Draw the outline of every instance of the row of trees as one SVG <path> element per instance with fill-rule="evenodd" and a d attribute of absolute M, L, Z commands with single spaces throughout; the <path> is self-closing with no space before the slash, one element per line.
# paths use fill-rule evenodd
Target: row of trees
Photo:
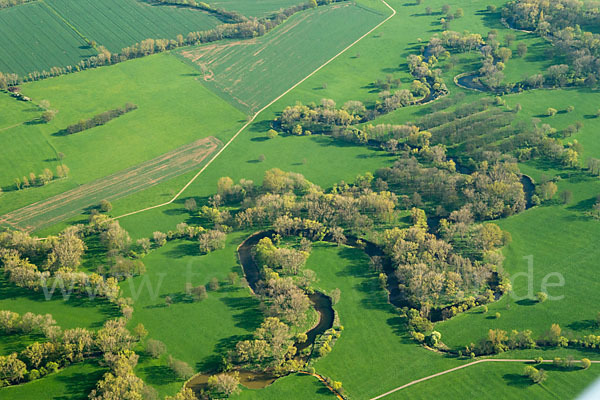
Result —
<path fill-rule="evenodd" d="M 70 125 L 63 131 L 68 135 L 76 133 L 99 126 L 103 125 L 110 121 L 138 108 L 138 106 L 134 104 L 130 103 L 126 103 L 124 106 L 114 109 L 98 114 L 93 117 L 86 120 L 80 120 L 78 123 Z"/>
<path fill-rule="evenodd" d="M 35 0 L 0 0 L 0 9 L 2 9 L 12 7 L 17 5 L 24 4 Z"/>
<path fill-rule="evenodd" d="M 98 55 L 82 60 L 78 64 L 61 67 L 55 66 L 48 70 L 30 72 L 27 76 L 20 77 L 15 73 L 0 74 L 0 89 L 6 86 L 12 86 L 23 82 L 34 81 L 47 78 L 118 63 L 131 59 L 171 50 L 181 46 L 201 44 L 226 39 L 246 39 L 261 36 L 282 23 L 293 14 L 313 7 L 317 5 L 323 5 L 345 0 L 321 0 L 315 1 L 311 0 L 308 2 L 283 9 L 271 15 L 260 18 L 247 19 L 241 22 L 223 24 L 209 30 L 188 33 L 185 37 L 180 33 L 175 39 L 155 39 L 149 38 L 133 45 L 122 49 L 120 53 L 112 53 L 102 46 L 97 47 Z M 194 7 L 203 7 L 200 3 L 188 1 L 188 5 L 193 4 Z M 204 9 L 213 8 L 207 5 Z M 95 47 L 95 43 L 89 43 Z"/>
<path fill-rule="evenodd" d="M 37 175 L 33 172 L 29 173 L 29 175 L 25 175 L 20 178 L 15 178 L 14 182 L 16 190 L 27 189 L 25 188 L 40 186 L 44 186 L 50 182 L 55 179 L 60 179 L 68 177 L 70 169 L 66 164 L 62 164 L 57 166 L 55 175 L 49 168 L 45 168 L 41 173 Z"/>

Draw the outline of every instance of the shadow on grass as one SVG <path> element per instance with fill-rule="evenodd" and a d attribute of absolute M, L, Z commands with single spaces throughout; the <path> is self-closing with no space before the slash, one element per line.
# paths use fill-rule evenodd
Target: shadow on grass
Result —
<path fill-rule="evenodd" d="M 506 374 L 502 376 L 504 380 L 508 386 L 523 388 L 524 389 L 534 384 L 530 379 L 522 375 L 518 374 Z"/>
<path fill-rule="evenodd" d="M 247 330 L 251 332 L 258 328 L 262 322 L 264 317 L 259 308 L 259 304 L 258 300 L 248 295 L 244 296 L 236 297 L 222 297 L 220 300 L 229 308 L 233 311 L 232 314 L 236 327 Z"/>

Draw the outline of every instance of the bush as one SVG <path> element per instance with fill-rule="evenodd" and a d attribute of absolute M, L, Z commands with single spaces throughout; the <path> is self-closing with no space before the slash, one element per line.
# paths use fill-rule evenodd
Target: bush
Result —
<path fill-rule="evenodd" d="M 555 108 L 549 107 L 546 111 L 546 115 L 550 117 L 555 116 L 557 114 L 557 110 Z"/>
<path fill-rule="evenodd" d="M 591 365 L 591 361 L 587 358 L 583 358 L 581 361 L 582 367 L 584 369 L 588 369 Z"/>
<path fill-rule="evenodd" d="M 194 371 L 186 362 L 179 360 L 175 359 L 169 355 L 168 365 L 179 379 L 187 379 L 194 375 Z"/>
<path fill-rule="evenodd" d="M 150 339 L 149 339 L 146 344 L 145 349 L 146 353 L 147 353 L 152 357 L 156 359 L 165 354 L 166 350 L 166 345 L 162 342 L 158 340 Z"/>
<path fill-rule="evenodd" d="M 267 133 L 267 135 L 266 135 L 268 139 L 272 139 L 278 136 L 278 132 L 273 129 L 270 129 Z"/>
<path fill-rule="evenodd" d="M 107 200 L 105 199 L 100 201 L 99 206 L 100 211 L 106 213 L 110 212 L 112 209 L 113 208 L 111 203 Z"/>
<path fill-rule="evenodd" d="M 495 314 L 495 318 L 498 319 L 502 318 L 501 317 L 501 313 L 500 312 L 496 312 Z"/>
<path fill-rule="evenodd" d="M 542 292 L 539 292 L 536 294 L 537 300 L 540 304 L 541 303 L 545 302 L 547 300 L 548 296 L 546 293 Z"/>

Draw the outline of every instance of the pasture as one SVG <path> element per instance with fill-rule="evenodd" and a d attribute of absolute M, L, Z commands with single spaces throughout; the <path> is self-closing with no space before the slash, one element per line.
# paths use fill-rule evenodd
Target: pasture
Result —
<path fill-rule="evenodd" d="M 79 35 L 48 7 L 45 2 L 41 1 L 0 10 L 0 35 L 3 39 L 3 43 L 0 47 L 0 71 L 25 75 L 29 72 L 47 70 L 55 66 L 75 65 L 81 60 L 97 54 L 95 50 L 89 47 L 83 38 Z"/>
<path fill-rule="evenodd" d="M 95 388 L 96 382 L 101 379 L 107 368 L 99 366 L 97 362 L 93 361 L 87 361 L 82 363 L 74 364 L 66 368 L 48 376 L 43 379 L 30 382 L 17 386 L 0 389 L 0 396 L 5 400 L 28 400 L 51 399 L 69 399 L 73 400 L 86 399 L 90 391 Z"/>
<path fill-rule="evenodd" d="M 60 194 L 6 214 L 0 218 L 0 224 L 5 224 L 15 229 L 30 231 L 36 230 L 68 218 L 94 206 L 104 199 L 111 201 L 145 189 L 199 167 L 223 144 L 214 137 L 209 137 L 178 148 L 153 159 L 117 173 Z"/>
<path fill-rule="evenodd" d="M 535 368 L 543 368 L 548 374 L 547 380 L 542 384 L 538 385 L 522 375 L 526 363 L 482 363 L 429 380 L 401 390 L 384 398 L 386 400 L 415 399 L 426 399 L 437 398 L 442 394 L 445 399 L 458 400 L 468 398 L 489 398 L 493 394 L 499 394 L 502 399 L 512 400 L 529 399 L 533 400 L 550 398 L 571 399 L 580 394 L 585 387 L 593 382 L 600 374 L 600 366 L 594 365 L 588 370 L 575 369 L 571 370 L 562 370 L 550 364 L 544 364 Z"/>
<path fill-rule="evenodd" d="M 275 29 L 267 35 L 250 40 L 221 42 L 182 49 L 175 52 L 195 65 L 202 72 L 204 83 L 240 109 L 253 113 L 284 92 L 334 55 L 374 26 L 383 19 L 384 15 L 349 2 L 344 2 L 305 11 L 294 15 L 284 24 Z"/>
<path fill-rule="evenodd" d="M 314 246 L 305 268 L 315 270 L 318 280 L 316 287 L 327 292 L 337 288 L 341 289 L 341 298 L 335 307 L 344 330 L 329 355 L 315 362 L 316 371 L 337 381 L 341 381 L 350 396 L 362 399 L 374 397 L 393 388 L 438 371 L 458 366 L 460 362 L 446 358 L 422 348 L 413 342 L 405 329 L 403 320 L 387 301 L 387 295 L 379 286 L 377 274 L 369 269 L 369 258 L 360 250 L 344 246 L 339 247 L 332 244 L 322 243 Z"/>
<path fill-rule="evenodd" d="M 229 235 L 226 248 L 201 256 L 196 242 L 182 241 L 170 242 L 143 259 L 148 271 L 145 275 L 129 279 L 121 284 L 124 295 L 134 299 L 134 311 L 130 327 L 143 323 L 149 333 L 148 337 L 165 342 L 168 354 L 189 363 L 196 371 L 212 370 L 220 359 L 218 355 L 224 352 L 259 326 L 263 319 L 256 300 L 247 288 L 226 283 L 227 273 L 234 272 L 241 276 L 242 272 L 237 260 L 237 247 L 244 239 L 247 234 L 235 233 Z M 143 379 L 164 393 L 177 391 L 179 386 L 156 371 L 165 371 L 164 365 L 147 359 L 139 364 L 136 370 Z M 207 285 L 214 276 L 220 281 L 220 287 L 217 291 L 208 290 L 208 298 L 194 303 L 185 293 L 186 282 L 194 286 Z M 168 295 L 173 301 L 170 306 L 164 301 Z"/>
<path fill-rule="evenodd" d="M 80 32 L 86 38 L 104 46 L 112 52 L 119 52 L 123 48 L 149 38 L 155 39 L 160 38 L 175 39 L 178 34 L 186 35 L 190 32 L 211 29 L 222 22 L 210 14 L 202 10 L 164 5 L 152 4 L 143 0 L 79 0 L 75 2 L 67 0 L 44 0 L 47 4 Z"/>
<path fill-rule="evenodd" d="M 224 143 L 237 131 L 245 119 L 244 115 L 197 82 L 195 70 L 167 53 L 110 66 L 23 85 L 22 91 L 35 100 L 48 100 L 52 108 L 58 110 L 56 118 L 48 124 L 22 125 L 0 132 L 4 142 L 0 152 L 0 184 L 5 192 L 0 200 L 0 215 L 130 168 L 197 140 L 212 136 Z M 38 175 L 45 168 L 56 169 L 58 152 L 65 154 L 63 161 L 71 170 L 69 178 L 52 182 L 46 186 L 17 191 L 13 184 L 15 178 L 34 172 Z M 69 125 L 122 105 L 128 102 L 138 104 L 138 109 L 98 127 L 70 135 L 59 133 Z"/>

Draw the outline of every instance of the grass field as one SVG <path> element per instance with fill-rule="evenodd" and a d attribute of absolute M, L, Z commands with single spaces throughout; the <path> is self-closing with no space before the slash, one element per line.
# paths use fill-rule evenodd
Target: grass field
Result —
<path fill-rule="evenodd" d="M 54 66 L 76 65 L 80 60 L 96 54 L 94 50 L 88 47 L 83 38 L 69 27 L 42 2 L 36 2 L 31 4 L 27 4 L 0 10 L 0 35 L 3 39 L 3 43 L 0 47 L 0 71 L 24 75 L 29 72 L 47 70 Z"/>
<path fill-rule="evenodd" d="M 214 137 L 208 137 L 184 146 L 151 160 L 93 182 L 85 184 L 64 193 L 11 212 L 0 217 L 0 224 L 27 231 L 36 230 L 79 214 L 87 209 L 96 205 L 103 199 L 111 201 L 145 189 L 199 167 L 223 144 Z"/>
<path fill-rule="evenodd" d="M 269 386 L 263 389 L 255 390 L 246 389 L 239 395 L 231 397 L 235 399 L 279 400 L 284 398 L 311 399 L 317 400 L 326 399 L 336 399 L 332 392 L 323 385 L 317 378 L 304 374 L 296 374 L 279 379 Z"/>
<path fill-rule="evenodd" d="M 65 329 L 80 327 L 98 329 L 106 319 L 117 317 L 119 313 L 117 308 L 111 304 L 101 299 L 91 300 L 85 297 L 74 295 L 65 300 L 61 294 L 58 287 L 50 300 L 46 300 L 44 293 L 40 292 L 37 293 L 11 285 L 2 274 L 0 278 L 0 310 L 8 310 L 22 314 L 29 312 L 37 314 L 51 314 L 59 326 Z"/>
<path fill-rule="evenodd" d="M 0 110 L 3 110 L 0 114 L 0 133 L 7 130 L 14 126 L 39 117 L 40 111 L 38 107 L 29 103 L 20 101 L 13 98 L 7 93 L 0 92 Z"/>
<path fill-rule="evenodd" d="M 197 9 L 150 4 L 142 0 L 79 0 L 75 2 L 67 0 L 43 0 L 71 24 L 85 37 L 98 43 L 113 52 L 118 52 L 123 48 L 148 38 L 158 38 L 175 39 L 178 34 L 186 35 L 190 32 L 210 29 L 223 22 L 208 13 Z"/>
<path fill-rule="evenodd" d="M 287 8 L 302 3 L 302 0 L 264 0 L 258 1 L 236 0 L 216 0 L 214 1 L 208 1 L 212 6 L 222 8 L 231 11 L 236 11 L 246 16 L 253 16 L 258 17 L 270 14 L 283 8 Z"/>
<path fill-rule="evenodd" d="M 125 296 L 134 298 L 134 314 L 130 323 L 132 327 L 141 322 L 149 332 L 148 337 L 163 341 L 166 345 L 168 353 L 187 362 L 198 371 L 212 369 L 219 358 L 216 354 L 226 351 L 239 340 L 251 334 L 253 330 L 259 326 L 263 318 L 258 308 L 258 301 L 252 297 L 248 288 L 234 287 L 226 283 L 227 274 L 233 271 L 241 275 L 241 268 L 238 263 L 236 248 L 246 236 L 241 233 L 235 233 L 228 236 L 226 249 L 201 256 L 196 242 L 180 241 L 172 242 L 143 258 L 148 271 L 145 275 L 128 280 L 120 284 Z M 168 378 L 164 364 L 147 360 L 138 366 L 137 371 L 142 378 L 163 392 L 168 393 L 178 389 Z M 185 295 L 185 285 L 187 281 L 196 286 L 202 284 L 206 285 L 215 276 L 221 283 L 221 288 L 217 291 L 208 291 L 208 299 L 198 302 L 191 302 Z M 166 295 L 173 299 L 173 305 L 167 306 L 165 302 Z"/>
<path fill-rule="evenodd" d="M 474 398 L 483 399 L 496 398 L 521 400 L 519 399 L 573 399 L 588 385 L 592 383 L 600 374 L 600 366 L 594 364 L 589 370 L 560 370 L 547 363 L 540 367 L 548 372 L 548 379 L 541 385 L 534 384 L 527 378 L 522 375 L 525 363 L 482 363 L 429 380 L 399 391 L 385 398 L 390 400 L 411 399 L 427 399 L 436 398 L 442 394 L 445 399 L 457 399 Z"/>
<path fill-rule="evenodd" d="M 91 390 L 95 388 L 97 381 L 101 379 L 106 370 L 93 361 L 86 362 L 72 365 L 58 372 L 38 380 L 13 387 L 4 388 L 0 389 L 0 396 L 4 400 L 54 399 L 59 400 L 81 400 L 86 399 Z"/>
<path fill-rule="evenodd" d="M 0 199 L 0 215 L 127 169 L 202 138 L 214 136 L 224 143 L 236 132 L 245 120 L 244 115 L 197 82 L 195 70 L 168 54 L 160 54 L 111 66 L 24 85 L 22 90 L 35 100 L 48 99 L 52 108 L 59 110 L 55 119 L 48 124 L 21 125 L 1 132 L 3 146 L 0 150 L 0 184 L 5 192 Z M 13 179 L 34 172 L 38 175 L 46 167 L 56 171 L 58 151 L 66 155 L 63 161 L 71 170 L 70 177 L 45 186 L 19 191 L 14 190 Z M 138 109 L 98 127 L 71 135 L 56 134 L 70 124 L 120 106 L 128 102 L 138 104 Z"/>
<path fill-rule="evenodd" d="M 335 306 L 344 330 L 330 354 L 315 363 L 316 371 L 342 383 L 352 398 L 366 399 L 385 392 L 395 387 L 438 371 L 459 365 L 458 361 L 446 359 L 424 349 L 413 343 L 405 330 L 402 320 L 387 301 L 385 292 L 378 287 L 377 274 L 369 270 L 367 256 L 360 250 L 343 246 L 339 247 L 329 244 L 319 244 L 314 246 L 306 267 L 315 271 L 318 279 L 316 286 L 326 292 L 338 288 L 342 291 L 339 303 Z"/>
<path fill-rule="evenodd" d="M 224 42 L 183 49 L 177 52 L 201 69 L 206 85 L 221 94 L 228 100 L 245 110 L 255 112 L 345 47 L 345 44 L 359 37 L 383 19 L 383 15 L 347 2 L 309 10 L 295 15 L 268 35 L 250 40 Z M 287 71 L 280 75 L 275 71 Z"/>

